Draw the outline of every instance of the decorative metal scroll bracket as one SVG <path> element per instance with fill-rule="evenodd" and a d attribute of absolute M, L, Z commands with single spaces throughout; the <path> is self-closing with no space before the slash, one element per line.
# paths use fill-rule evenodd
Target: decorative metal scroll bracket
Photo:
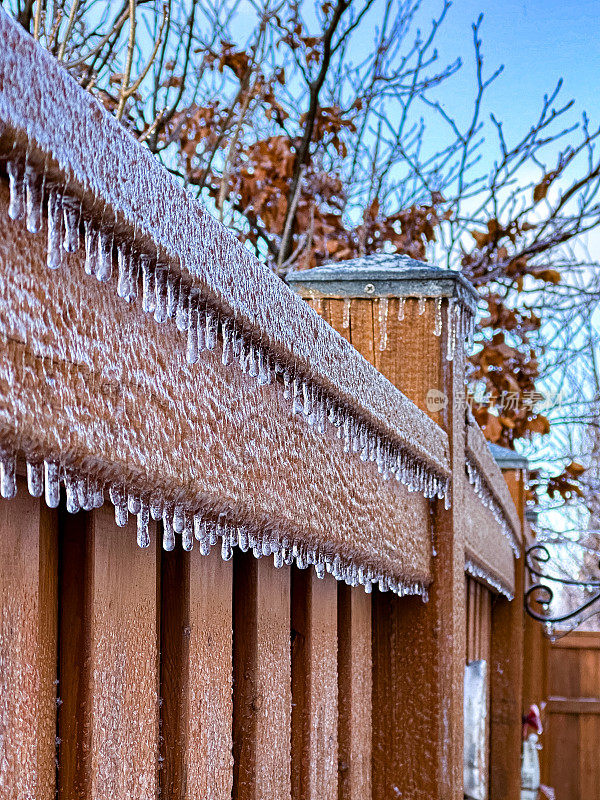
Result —
<path fill-rule="evenodd" d="M 529 587 L 525 593 L 524 604 L 527 614 L 544 625 L 544 633 L 553 641 L 557 640 L 578 627 L 592 616 L 600 613 L 600 552 L 581 542 L 564 539 L 557 539 L 544 542 L 537 542 L 527 550 L 525 562 L 529 577 Z M 589 562 L 575 560 L 574 556 L 578 551 L 587 554 Z M 591 570 L 591 566 L 598 571 L 598 577 L 584 576 L 583 571 Z M 580 576 L 570 575 L 570 569 L 580 568 Z"/>

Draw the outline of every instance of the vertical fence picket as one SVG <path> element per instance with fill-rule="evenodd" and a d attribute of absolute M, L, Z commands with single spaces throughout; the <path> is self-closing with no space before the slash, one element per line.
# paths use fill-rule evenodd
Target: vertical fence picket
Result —
<path fill-rule="evenodd" d="M 372 682 L 371 627 L 371 596 L 340 583 L 338 589 L 338 693 L 339 713 L 338 720 L 339 774 L 339 800 L 362 800 L 370 796 L 371 782 L 371 704 Z"/>
<path fill-rule="evenodd" d="M 25 482 L 19 478 L 17 497 L 10 501 L 0 500 L 0 694 L 2 701 L 0 712 L 0 798 L 26 797 L 38 800 L 51 800 L 55 795 L 56 679 L 57 574 L 56 553 L 56 516 L 38 500 L 28 496 Z"/>
<path fill-rule="evenodd" d="M 337 677 L 337 584 L 328 574 L 321 581 L 311 568 L 303 571 L 293 570 L 292 578 L 292 797 L 296 800 L 338 800 L 338 748 L 337 744 L 338 702 Z"/>
<path fill-rule="evenodd" d="M 96 511 L 66 520 L 62 554 L 62 600 L 60 689 L 62 702 L 60 709 L 59 734 L 61 738 L 59 769 L 61 799 L 109 797 L 115 800 L 145 800 L 156 795 L 158 787 L 158 654 L 157 568 L 156 549 L 142 550 L 137 547 L 135 520 L 122 529 L 115 525 L 112 509 L 106 506 Z M 69 620 L 76 621 L 72 629 Z"/>
<path fill-rule="evenodd" d="M 163 766 L 161 773 L 161 789 L 164 797 L 181 799 L 224 800 L 231 797 L 232 783 L 232 747 L 231 740 L 232 718 L 232 567 L 222 560 L 216 551 L 203 557 L 197 549 L 188 554 L 178 547 L 173 552 L 161 554 L 161 704 Z"/>
<path fill-rule="evenodd" d="M 254 559 L 251 553 L 236 553 L 234 567 L 234 779 L 233 796 L 235 800 L 290 800 L 290 736 L 291 714 L 290 658 L 290 573 L 288 568 L 276 569 L 268 558 Z"/>

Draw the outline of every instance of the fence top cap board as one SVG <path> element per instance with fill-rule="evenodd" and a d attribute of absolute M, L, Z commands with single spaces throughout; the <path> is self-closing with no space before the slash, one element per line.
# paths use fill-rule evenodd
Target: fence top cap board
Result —
<path fill-rule="evenodd" d="M 520 520 L 505 479 L 488 443 L 481 429 L 469 409 L 467 409 L 466 444 L 466 468 L 469 479 L 483 503 L 491 509 L 501 527 L 502 531 L 511 544 L 515 557 L 519 556 L 522 533 Z"/>
<path fill-rule="evenodd" d="M 0 37 L 3 43 L 0 66 L 0 147 L 13 158 L 26 157 L 30 167 L 44 172 L 47 185 L 66 185 L 70 196 L 81 203 L 83 215 L 94 216 L 102 225 L 110 225 L 115 245 L 135 241 L 135 247 L 176 276 L 181 276 L 220 314 L 229 318 L 270 356 L 347 408 L 351 414 L 403 449 L 436 475 L 448 476 L 448 436 L 371 365 L 229 232 L 113 117 L 62 68 L 16 21 L 0 8 Z"/>
<path fill-rule="evenodd" d="M 529 464 L 528 459 L 513 450 L 506 448 L 494 443 L 488 443 L 488 446 L 494 459 L 502 470 L 517 470 L 522 469 L 527 470 Z"/>
<path fill-rule="evenodd" d="M 297 291 L 343 297 L 377 297 L 382 296 L 405 297 L 428 297 L 455 298 L 474 315 L 479 297 L 474 287 L 458 272 L 441 268 L 413 259 L 407 255 L 383 253 L 339 262 L 333 262 L 310 270 L 294 271 L 288 274 L 287 280 Z"/>

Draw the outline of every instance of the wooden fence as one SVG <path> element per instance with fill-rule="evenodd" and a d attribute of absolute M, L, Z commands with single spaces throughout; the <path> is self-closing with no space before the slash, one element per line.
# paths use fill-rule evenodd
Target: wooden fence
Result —
<path fill-rule="evenodd" d="M 118 528 L 108 508 L 69 516 L 62 506 L 55 513 L 27 494 L 22 481 L 16 501 L 0 503 L 1 638 L 2 744 L 1 796 L 51 800 L 56 782 L 60 799 L 125 798 L 235 798 L 364 798 L 370 794 L 371 746 L 371 597 L 336 583 L 330 576 L 320 581 L 312 570 L 276 569 L 270 561 L 237 552 L 232 563 L 223 562 L 219 553 L 140 551 L 131 530 Z"/>
<path fill-rule="evenodd" d="M 599 800 L 600 790 L 600 632 L 576 631 L 548 646 L 546 683 L 548 695 L 546 711 L 546 727 L 543 737 L 544 746 L 542 756 L 544 782 L 555 789 L 557 800 Z"/>
<path fill-rule="evenodd" d="M 522 609 L 508 598 L 522 590 L 515 559 L 522 548 L 522 475 L 515 473 L 511 490 L 464 406 L 465 342 L 475 303 L 475 291 L 457 274 L 413 263 L 347 264 L 333 279 L 313 271 L 314 286 L 296 276 L 296 290 L 312 302 L 313 311 L 209 216 L 141 146 L 0 9 L 0 291 L 0 490 L 0 636 L 0 799 L 5 800 L 147 800 L 160 797 L 181 800 L 385 800 L 462 798 L 464 657 L 489 650 L 491 738 L 505 743 L 490 755 L 491 800 L 518 800 Z M 204 555 L 207 527 L 190 553 L 197 522 L 220 532 L 222 551 Z M 45 460 L 47 505 L 37 477 L 27 493 L 26 468 L 35 474 Z M 115 505 L 93 506 L 101 484 Z M 60 474 L 63 497 L 55 508 Z"/>

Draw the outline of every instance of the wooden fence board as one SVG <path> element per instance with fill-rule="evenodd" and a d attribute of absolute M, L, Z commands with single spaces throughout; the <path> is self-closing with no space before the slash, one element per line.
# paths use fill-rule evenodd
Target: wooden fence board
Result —
<path fill-rule="evenodd" d="M 61 738 L 59 773 L 66 773 L 61 778 L 59 797 L 69 800 L 108 797 L 115 800 L 146 800 L 158 792 L 158 653 L 157 566 L 156 549 L 140 550 L 137 545 L 135 520 L 131 520 L 125 529 L 116 527 L 111 507 L 105 506 L 97 511 L 73 518 L 70 542 L 85 539 L 85 547 L 80 547 L 72 561 L 67 537 L 63 541 L 62 606 L 64 613 L 60 634 L 61 662 L 60 685 L 63 704 L 60 708 L 59 730 Z M 67 581 L 86 582 L 83 587 L 69 589 Z M 82 621 L 70 631 L 67 622 L 78 617 Z M 63 769 L 65 755 L 70 758 L 70 768 Z M 70 602 L 78 603 L 83 598 L 83 605 L 68 606 Z"/>
<path fill-rule="evenodd" d="M 372 696 L 371 615 L 371 596 L 358 589 L 353 589 L 340 582 L 338 589 L 338 699 L 339 706 L 338 727 L 339 767 L 339 800 L 363 800 L 371 795 L 371 712 Z"/>
<path fill-rule="evenodd" d="M 337 584 L 328 574 L 320 581 L 312 569 L 301 571 L 293 569 L 292 574 L 292 796 L 295 800 L 338 800 L 338 757 L 337 734 L 338 708 L 337 675 Z"/>
<path fill-rule="evenodd" d="M 0 714 L 0 798 L 51 800 L 55 795 L 56 698 L 57 563 L 56 558 L 56 516 L 38 500 L 28 496 L 25 482 L 19 478 L 17 497 L 11 501 L 0 500 L 0 695 L 2 699 Z"/>
<path fill-rule="evenodd" d="M 547 660 L 548 703 L 546 707 L 546 725 L 542 741 L 544 747 L 542 751 L 543 774 L 547 783 L 555 789 L 557 800 L 600 800 L 600 761 L 598 757 L 598 744 L 600 737 L 600 632 L 585 631 L 572 633 L 549 646 Z"/>
<path fill-rule="evenodd" d="M 161 676 L 163 756 L 161 785 L 164 797 L 181 799 L 224 800 L 231 797 L 233 772 L 231 730 L 232 720 L 232 565 L 224 562 L 216 550 L 203 557 L 197 549 L 188 554 L 177 547 L 172 553 L 162 553 L 161 578 Z"/>
<path fill-rule="evenodd" d="M 233 800 L 290 800 L 291 667 L 290 662 L 290 572 L 288 568 L 276 569 L 268 558 L 255 559 L 251 553 L 236 553 L 234 564 L 234 710 L 233 714 L 234 758 Z"/>

